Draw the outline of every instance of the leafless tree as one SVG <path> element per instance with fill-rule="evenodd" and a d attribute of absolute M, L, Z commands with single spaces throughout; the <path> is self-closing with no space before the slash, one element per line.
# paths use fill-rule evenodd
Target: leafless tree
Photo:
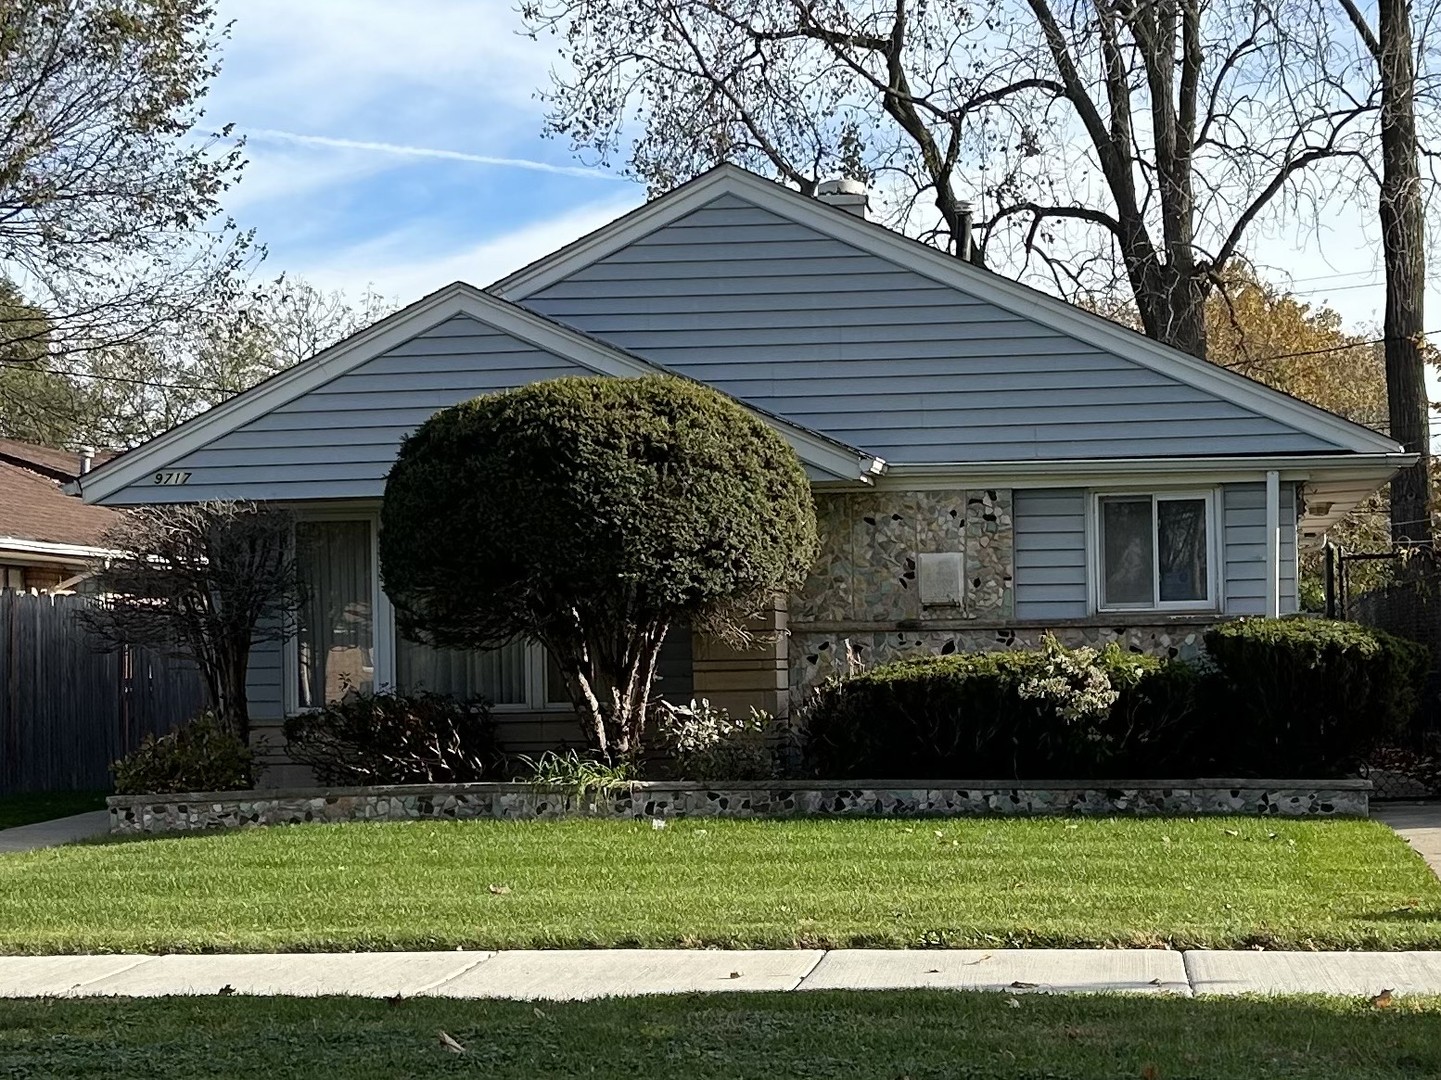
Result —
<path fill-rule="evenodd" d="M 954 252 L 961 234 L 961 199 L 981 202 L 973 259 L 1019 274 L 1037 276 L 1070 299 L 1092 299 L 1119 286 L 1129 293 L 1148 336 L 1205 355 L 1205 301 L 1261 216 L 1286 210 L 1309 215 L 1334 187 L 1319 170 L 1362 149 L 1364 120 L 1379 104 L 1370 88 L 1335 74 L 1354 70 L 1346 45 L 1303 0 L 1006 0 L 979 8 L 956 0 L 531 0 L 521 9 L 532 34 L 559 34 L 565 61 L 549 93 L 549 130 L 604 158 L 623 152 L 631 172 L 659 192 L 724 159 L 757 168 L 809 193 L 826 174 L 864 175 L 891 196 L 890 221 Z"/>
<path fill-rule="evenodd" d="M 128 512 L 99 542 L 116 553 L 97 565 L 98 602 L 81 614 L 87 629 L 106 647 L 139 645 L 168 650 L 194 660 L 203 675 L 216 715 L 243 741 L 249 732 L 246 680 L 252 644 L 284 637 L 293 627 L 301 592 L 293 546 L 293 515 L 245 502 L 209 502 L 146 507 Z"/>

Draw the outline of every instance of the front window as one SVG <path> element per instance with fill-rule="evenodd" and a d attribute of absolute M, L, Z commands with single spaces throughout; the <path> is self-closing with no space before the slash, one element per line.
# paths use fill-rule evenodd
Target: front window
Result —
<path fill-rule="evenodd" d="M 396 642 L 396 686 L 404 692 L 429 691 L 464 700 L 482 698 L 496 706 L 524 706 L 528 700 L 527 646 L 523 641 L 516 641 L 495 650 L 469 651 L 436 648 L 399 637 Z"/>
<path fill-rule="evenodd" d="M 1098 498 L 1099 567 L 1099 606 L 1104 610 L 1203 609 L 1216 606 L 1212 552 L 1215 523 L 1213 495 L 1206 493 L 1126 495 L 1103 495 Z"/>
<path fill-rule="evenodd" d="M 367 520 L 305 521 L 296 524 L 296 557 L 305 593 L 297 627 L 298 701 L 301 707 L 320 707 L 352 690 L 369 693 L 375 686 L 375 631 L 371 523 Z"/>

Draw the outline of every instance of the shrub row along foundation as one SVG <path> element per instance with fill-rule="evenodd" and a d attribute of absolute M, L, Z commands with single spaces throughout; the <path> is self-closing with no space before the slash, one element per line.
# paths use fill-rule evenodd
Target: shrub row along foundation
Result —
<path fill-rule="evenodd" d="M 468 819 L 486 818 L 515 820 L 584 816 L 624 819 L 704 817 L 881 816 L 1024 816 L 1057 814 L 1367 816 L 1370 781 L 1352 780 L 1317 782 L 1245 780 L 1198 780 L 1194 781 L 1116 781 L 1105 787 L 1065 781 L 1023 787 L 987 782 L 908 785 L 904 783 L 814 783 L 801 787 L 778 784 L 719 786 L 670 782 L 639 782 L 611 792 L 585 792 L 526 784 L 489 783 L 332 789 L 289 789 L 155 796 L 113 796 L 108 800 L 113 834 L 150 833 L 227 827 L 369 820 Z"/>

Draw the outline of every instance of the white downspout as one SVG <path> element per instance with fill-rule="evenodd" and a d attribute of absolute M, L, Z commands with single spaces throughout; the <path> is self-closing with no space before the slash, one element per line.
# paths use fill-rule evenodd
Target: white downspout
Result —
<path fill-rule="evenodd" d="M 1270 617 L 1278 617 L 1280 613 L 1280 495 L 1279 474 L 1278 470 L 1267 470 L 1266 475 L 1266 614 Z"/>

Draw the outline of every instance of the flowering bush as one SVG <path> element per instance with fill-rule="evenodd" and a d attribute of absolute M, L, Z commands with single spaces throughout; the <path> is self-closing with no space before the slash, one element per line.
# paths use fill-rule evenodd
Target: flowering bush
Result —
<path fill-rule="evenodd" d="M 772 717 L 767 713 L 752 708 L 748 717 L 731 717 L 727 710 L 712 707 L 707 699 L 693 700 L 686 706 L 677 706 L 661 701 L 656 705 L 656 724 L 664 745 L 670 754 L 679 778 L 704 782 L 772 779 L 775 775 L 775 757 L 771 745 Z"/>

